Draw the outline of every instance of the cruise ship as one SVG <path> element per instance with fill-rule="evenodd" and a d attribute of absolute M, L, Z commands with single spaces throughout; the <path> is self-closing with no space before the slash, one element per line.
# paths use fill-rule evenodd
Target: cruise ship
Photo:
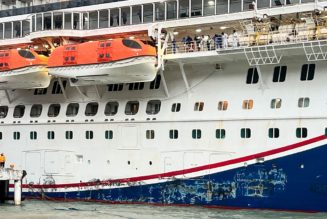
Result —
<path fill-rule="evenodd" d="M 22 183 L 24 197 L 68 201 L 88 201 L 112 203 L 164 205 L 201 206 L 235 209 L 265 209 L 314 212 L 327 211 L 327 91 L 327 24 L 327 1 L 318 0 L 90 0 L 60 1 L 56 0 L 1 0 L 0 8 L 0 152 L 7 156 L 6 167 L 13 163 L 16 168 L 26 170 L 27 174 Z"/>

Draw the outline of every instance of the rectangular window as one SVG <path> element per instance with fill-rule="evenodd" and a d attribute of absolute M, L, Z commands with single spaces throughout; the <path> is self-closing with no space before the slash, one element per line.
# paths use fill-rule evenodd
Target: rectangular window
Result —
<path fill-rule="evenodd" d="M 122 91 L 123 87 L 123 84 L 108 84 L 107 87 L 108 87 L 108 91 Z"/>
<path fill-rule="evenodd" d="M 152 115 L 158 114 L 160 110 L 161 106 L 161 101 L 159 100 L 150 100 L 149 102 L 148 100 L 146 111 L 147 114 Z"/>
<path fill-rule="evenodd" d="M 31 131 L 30 134 L 30 139 L 32 140 L 36 140 L 37 138 L 37 132 L 35 131 Z"/>
<path fill-rule="evenodd" d="M 73 131 L 66 131 L 65 134 L 66 139 L 73 139 Z"/>
<path fill-rule="evenodd" d="M 99 105 L 97 102 L 92 102 L 90 104 L 89 102 L 86 106 L 85 113 L 86 116 L 95 116 L 97 114 Z"/>
<path fill-rule="evenodd" d="M 54 81 L 53 84 L 52 90 L 52 94 L 62 94 L 62 90 L 60 85 L 59 82 L 60 81 Z M 64 89 L 66 88 L 67 82 L 66 80 L 63 80 L 62 83 Z"/>
<path fill-rule="evenodd" d="M 22 118 L 24 116 L 25 110 L 25 106 L 23 105 L 17 105 L 16 107 L 15 105 L 13 116 L 15 118 Z"/>
<path fill-rule="evenodd" d="M 301 72 L 301 76 L 300 80 L 302 81 L 313 80 L 315 72 L 315 64 L 304 64 L 302 67 Z"/>
<path fill-rule="evenodd" d="M 179 112 L 181 108 L 181 104 L 179 103 L 174 103 L 173 102 L 171 111 L 174 112 Z"/>
<path fill-rule="evenodd" d="M 128 115 L 133 115 L 137 114 L 137 113 L 139 109 L 139 102 L 137 101 L 128 101 L 126 104 L 125 110 L 125 114 Z"/>
<path fill-rule="evenodd" d="M 277 128 L 269 128 L 268 130 L 268 134 L 269 138 L 279 138 L 279 129 Z"/>
<path fill-rule="evenodd" d="M 104 112 L 106 116 L 112 116 L 116 115 L 118 111 L 119 103 L 115 101 L 113 102 L 108 102 L 105 107 L 105 112 Z"/>
<path fill-rule="evenodd" d="M 175 130 L 173 129 L 169 131 L 169 138 L 172 139 L 178 139 L 178 130 Z"/>
<path fill-rule="evenodd" d="M 303 127 L 300 127 L 296 129 L 296 137 L 299 138 L 306 138 L 308 134 L 307 128 Z"/>
<path fill-rule="evenodd" d="M 226 135 L 226 133 L 225 129 L 216 129 L 216 138 L 219 139 L 224 139 Z"/>
<path fill-rule="evenodd" d="M 66 111 L 66 116 L 69 117 L 73 117 L 77 115 L 79 110 L 79 104 L 77 103 L 72 103 L 68 104 Z"/>
<path fill-rule="evenodd" d="M 192 132 L 192 138 L 195 139 L 200 139 L 201 137 L 201 130 L 199 129 L 193 129 Z"/>
<path fill-rule="evenodd" d="M 113 131 L 111 130 L 106 130 L 105 133 L 105 139 L 113 139 Z"/>
<path fill-rule="evenodd" d="M 0 106 L 0 118 L 3 119 L 1 118 L 6 118 L 6 117 L 8 113 L 8 106 Z"/>
<path fill-rule="evenodd" d="M 155 134 L 154 130 L 146 130 L 146 139 L 154 139 L 155 138 Z"/>
<path fill-rule="evenodd" d="M 221 111 L 226 111 L 228 107 L 228 101 L 219 101 L 218 104 L 218 110 Z"/>
<path fill-rule="evenodd" d="M 243 109 L 252 109 L 253 107 L 253 100 L 249 99 L 251 100 L 244 100 L 242 106 Z"/>
<path fill-rule="evenodd" d="M 48 117 L 57 117 L 59 115 L 61 106 L 59 105 L 61 104 L 52 104 L 49 106 L 48 113 Z"/>
<path fill-rule="evenodd" d="M 20 132 L 13 132 L 13 139 L 16 140 L 20 140 Z"/>
<path fill-rule="evenodd" d="M 88 131 L 85 132 L 86 139 L 93 139 L 93 131 L 88 130 Z"/>
<path fill-rule="evenodd" d="M 47 88 L 38 88 L 34 90 L 34 95 L 45 95 L 47 92 Z"/>
<path fill-rule="evenodd" d="M 277 109 L 280 108 L 282 103 L 282 99 L 280 98 L 276 98 L 271 100 L 271 105 L 269 106 L 273 109 Z"/>
<path fill-rule="evenodd" d="M 42 111 L 42 105 L 40 104 L 36 104 L 32 105 L 30 113 L 30 117 L 35 118 L 39 117 L 41 115 Z"/>
<path fill-rule="evenodd" d="M 161 75 L 158 74 L 154 80 L 150 83 L 150 89 L 159 89 L 161 80 Z"/>
<path fill-rule="evenodd" d="M 258 73 L 257 68 L 249 68 L 248 71 L 246 80 L 246 84 L 256 84 L 258 82 L 259 78 L 259 77 Z"/>
<path fill-rule="evenodd" d="M 273 82 L 284 82 L 286 77 L 287 67 L 288 66 L 276 66 L 274 69 L 273 78 Z"/>
<path fill-rule="evenodd" d="M 203 111 L 204 106 L 204 102 L 196 102 L 194 106 L 194 111 Z"/>
<path fill-rule="evenodd" d="M 137 82 L 135 83 L 131 83 L 129 84 L 129 88 L 127 89 L 132 90 L 143 90 L 144 88 L 144 82 Z"/>
<path fill-rule="evenodd" d="M 300 108 L 304 108 L 309 107 L 310 101 L 311 100 L 307 97 L 302 97 L 304 98 L 299 98 L 298 101 L 298 107 Z"/>
<path fill-rule="evenodd" d="M 48 131 L 47 136 L 49 140 L 51 140 L 55 139 L 55 132 L 53 131 Z"/>
<path fill-rule="evenodd" d="M 2 136 L 3 138 L 2 133 L 2 132 L 0 132 L 0 140 L 2 140 Z"/>
<path fill-rule="evenodd" d="M 250 138 L 251 136 L 251 129 L 249 128 L 242 128 L 241 131 L 241 138 Z"/>

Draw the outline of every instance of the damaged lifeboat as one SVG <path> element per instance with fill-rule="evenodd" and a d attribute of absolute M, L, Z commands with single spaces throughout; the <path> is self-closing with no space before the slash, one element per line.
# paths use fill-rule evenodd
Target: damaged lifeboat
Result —
<path fill-rule="evenodd" d="M 0 89 L 24 89 L 41 88 L 45 88 L 49 86 L 51 78 L 48 74 L 47 65 L 48 58 L 33 51 L 25 49 L 12 49 L 8 50 L 0 50 Z"/>
<path fill-rule="evenodd" d="M 50 75 L 61 77 L 70 78 L 71 84 L 77 86 L 95 84 L 122 83 L 141 82 L 152 81 L 155 77 L 157 72 L 156 65 L 156 51 L 154 47 L 144 44 L 141 40 L 121 39 L 112 39 L 114 40 L 100 41 L 92 41 L 79 44 L 60 46 L 53 51 L 49 59 L 48 66 Z"/>

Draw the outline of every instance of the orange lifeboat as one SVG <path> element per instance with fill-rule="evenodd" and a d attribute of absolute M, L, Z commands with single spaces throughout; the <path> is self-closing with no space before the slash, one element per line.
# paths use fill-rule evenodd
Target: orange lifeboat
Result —
<path fill-rule="evenodd" d="M 0 50 L 0 89 L 20 89 L 43 88 L 48 87 L 50 83 L 51 78 L 48 74 L 47 65 L 48 58 L 44 56 L 40 55 L 33 51 L 22 49 L 12 49 L 8 50 Z"/>
<path fill-rule="evenodd" d="M 48 66 L 50 75 L 61 77 L 70 78 L 71 84 L 76 86 L 83 85 L 97 84 L 120 83 L 140 82 L 151 81 L 155 78 L 157 71 L 156 66 L 156 51 L 154 47 L 144 44 L 141 40 L 121 39 L 112 39 L 114 40 L 100 41 L 92 41 L 79 44 L 60 46 L 53 51 L 49 59 Z"/>

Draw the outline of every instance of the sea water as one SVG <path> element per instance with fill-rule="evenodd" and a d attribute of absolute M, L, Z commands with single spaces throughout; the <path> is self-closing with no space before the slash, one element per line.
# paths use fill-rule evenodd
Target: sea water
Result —
<path fill-rule="evenodd" d="M 0 219 L 38 219 L 42 218 L 51 219 L 66 219 L 70 218 L 89 219 L 170 219 L 182 218 L 189 219 L 215 218 L 216 219 L 327 219 L 327 213 L 308 213 L 286 212 L 278 211 L 256 210 L 227 210 L 198 207 L 186 207 L 164 206 L 139 205 L 133 204 L 107 204 L 83 202 L 65 202 L 45 201 L 25 200 L 21 206 L 15 206 L 12 204 L 4 204 L 0 205 Z"/>

